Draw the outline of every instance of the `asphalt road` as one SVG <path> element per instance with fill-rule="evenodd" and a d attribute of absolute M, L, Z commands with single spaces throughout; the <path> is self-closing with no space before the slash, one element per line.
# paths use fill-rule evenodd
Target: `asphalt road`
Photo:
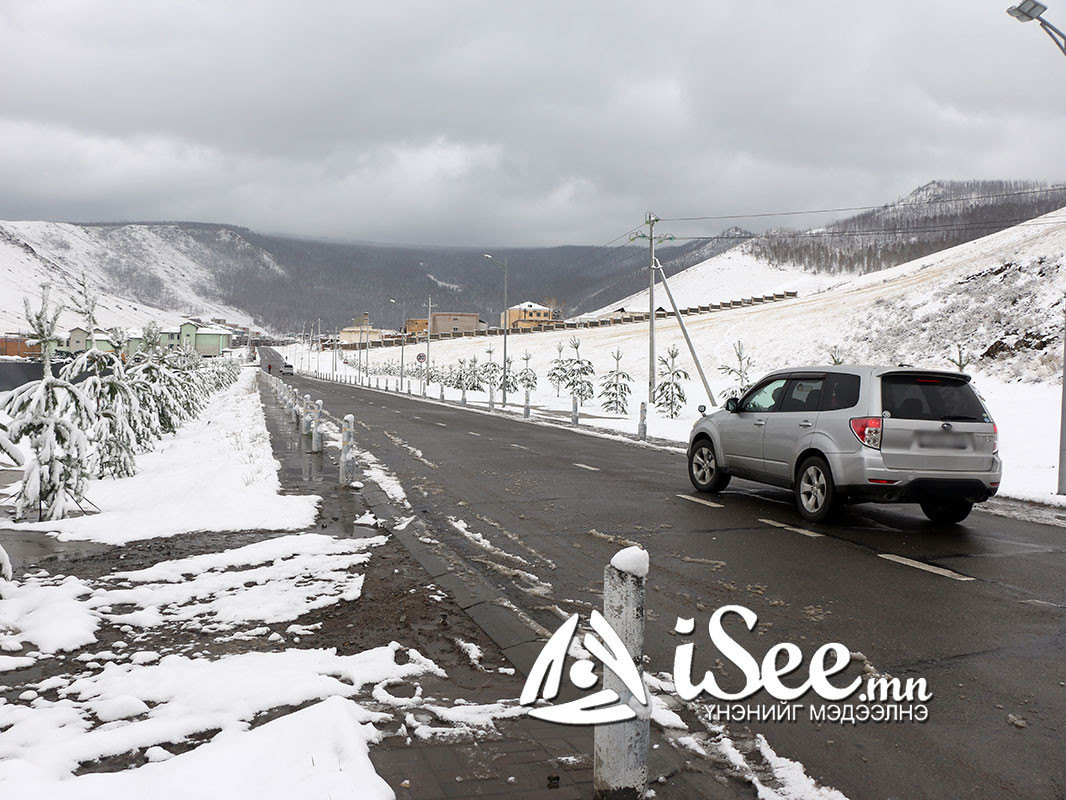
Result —
<path fill-rule="evenodd" d="M 1066 797 L 1066 587 L 1066 529 L 974 512 L 961 526 L 938 527 L 926 521 L 916 506 L 853 506 L 832 526 L 812 526 L 797 516 L 790 493 L 737 480 L 717 497 L 693 493 L 682 454 L 380 392 L 297 377 L 288 379 L 339 417 L 352 412 L 358 421 L 357 440 L 400 477 L 412 505 L 432 529 L 493 581 L 503 595 L 551 631 L 568 614 L 599 606 L 603 567 L 621 546 L 636 541 L 650 552 L 647 636 L 648 671 L 673 671 L 674 648 L 684 641 L 696 641 L 695 677 L 714 669 L 718 654 L 706 635 L 707 619 L 719 605 L 740 604 L 759 614 L 756 631 L 730 626 L 735 638 L 758 659 L 774 644 L 793 641 L 804 652 L 803 666 L 786 683 L 798 683 L 814 651 L 826 642 L 841 642 L 879 671 L 901 678 L 925 678 L 932 693 L 928 721 L 843 725 L 808 721 L 751 723 L 780 755 L 799 761 L 818 780 L 856 798 Z M 449 523 L 461 519 L 510 555 L 488 554 Z M 697 635 L 681 638 L 671 630 L 677 617 L 696 617 Z M 717 675 L 725 688 L 740 686 L 739 671 L 729 666 Z M 263 349 L 264 363 L 281 364 L 275 352 Z M 752 734 L 731 723 L 730 732 L 741 738 Z M 774 702 L 761 692 L 754 701 Z"/>

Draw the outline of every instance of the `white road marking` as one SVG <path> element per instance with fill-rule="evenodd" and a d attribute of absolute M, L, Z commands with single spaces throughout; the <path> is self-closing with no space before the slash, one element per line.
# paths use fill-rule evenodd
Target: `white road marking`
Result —
<path fill-rule="evenodd" d="M 950 570 L 920 562 L 897 555 L 880 553 L 878 557 L 945 577 L 960 581 L 971 581 L 976 579 L 972 577 L 963 575 Z"/>
<path fill-rule="evenodd" d="M 444 423 L 440 422 L 435 422 L 436 425 L 443 427 L 447 427 L 448 426 Z"/>
<path fill-rule="evenodd" d="M 529 450 L 531 449 L 527 447 L 519 444 L 512 443 L 511 445 L 512 447 L 524 450 Z"/>
<path fill-rule="evenodd" d="M 678 493 L 676 497 L 714 508 L 723 508 L 724 506 L 719 503 L 685 494 Z"/>
<path fill-rule="evenodd" d="M 759 519 L 758 521 L 793 532 L 812 538 L 820 538 L 824 536 L 823 534 L 791 526 L 785 523 L 767 519 Z"/>
<path fill-rule="evenodd" d="M 473 432 L 469 432 L 468 431 L 469 435 L 480 437 L 483 436 L 479 433 Z"/>
<path fill-rule="evenodd" d="M 580 468 L 591 471 L 601 471 L 600 468 L 595 467 L 580 463 L 575 462 L 573 465 Z"/>

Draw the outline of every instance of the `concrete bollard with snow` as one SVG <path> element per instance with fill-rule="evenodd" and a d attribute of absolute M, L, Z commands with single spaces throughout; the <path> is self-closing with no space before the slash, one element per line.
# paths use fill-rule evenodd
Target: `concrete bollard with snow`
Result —
<path fill-rule="evenodd" d="M 571 425 L 576 427 L 579 423 L 579 404 L 577 395 L 572 395 Z"/>
<path fill-rule="evenodd" d="M 647 402 L 641 402 L 640 407 L 640 413 L 638 425 L 637 436 L 638 440 L 645 440 L 647 433 Z"/>
<path fill-rule="evenodd" d="M 341 433 L 341 450 L 339 458 L 339 485 L 348 486 L 354 479 L 354 428 L 355 422 L 354 415 L 348 414 L 343 419 Z"/>
<path fill-rule="evenodd" d="M 495 407 L 495 392 L 494 387 L 490 384 L 488 389 L 489 397 L 489 409 L 494 411 Z"/>
<path fill-rule="evenodd" d="M 527 388 L 525 394 L 523 410 L 523 418 L 529 418 L 531 414 L 530 405 L 530 392 Z"/>
<path fill-rule="evenodd" d="M 300 430 L 302 435 L 310 435 L 311 431 L 311 407 L 312 409 L 311 399 L 309 394 L 304 394 L 300 417 Z"/>
<path fill-rule="evenodd" d="M 604 670 L 603 688 L 617 693 L 620 705 L 628 705 L 636 714 L 635 719 L 596 726 L 594 732 L 594 796 L 600 800 L 612 800 L 622 798 L 644 798 L 647 787 L 650 728 L 650 704 L 646 688 L 644 698 L 635 698 L 623 680 L 612 670 Z M 645 591 L 649 562 L 647 550 L 634 546 L 618 551 L 604 571 L 603 616 L 620 638 L 631 658 L 638 674 L 643 683 L 643 653 L 645 618 Z"/>
<path fill-rule="evenodd" d="M 312 416 L 311 453 L 320 453 L 322 450 L 322 433 L 320 425 L 323 401 L 321 399 L 316 401 Z"/>
<path fill-rule="evenodd" d="M 441 402 L 445 401 L 445 391 L 443 381 L 440 385 L 439 399 Z"/>

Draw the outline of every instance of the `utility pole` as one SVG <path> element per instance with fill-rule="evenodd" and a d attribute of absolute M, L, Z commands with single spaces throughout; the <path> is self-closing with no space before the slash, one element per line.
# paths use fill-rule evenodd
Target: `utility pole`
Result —
<path fill-rule="evenodd" d="M 649 407 L 653 405 L 654 401 L 656 366 L 655 329 L 655 288 L 656 270 L 655 247 L 656 242 L 670 241 L 675 238 L 672 234 L 660 235 L 657 239 L 654 233 L 654 226 L 660 219 L 651 212 L 647 212 L 645 223 L 649 228 L 649 233 L 638 232 L 630 235 L 630 241 L 646 238 L 649 242 L 649 354 L 648 377 L 648 403 Z"/>
<path fill-rule="evenodd" d="M 426 306 L 427 310 L 427 327 L 426 350 L 426 362 L 424 375 L 423 392 L 423 396 L 429 381 L 429 369 L 430 361 L 429 357 L 430 351 L 430 341 L 432 330 L 432 300 L 431 295 L 428 298 Z"/>
<path fill-rule="evenodd" d="M 508 267 L 506 257 L 501 261 L 488 254 L 483 254 L 484 257 L 503 269 L 504 277 L 504 293 L 503 298 L 504 302 L 503 321 L 503 359 L 502 406 L 506 408 L 507 402 L 507 382 L 508 374 L 507 351 L 507 344 L 508 330 L 510 326 L 508 299 Z"/>

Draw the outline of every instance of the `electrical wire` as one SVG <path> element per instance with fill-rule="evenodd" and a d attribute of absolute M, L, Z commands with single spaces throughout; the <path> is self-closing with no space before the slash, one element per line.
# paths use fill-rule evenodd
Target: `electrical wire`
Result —
<path fill-rule="evenodd" d="M 892 209 L 983 200 L 1066 191 L 1066 184 L 1042 188 L 984 195 L 973 195 L 955 198 L 885 204 L 874 206 L 861 206 L 830 208 L 777 212 L 765 212 L 759 213 L 660 218 L 660 222 L 732 220 L 803 215 Z"/>

